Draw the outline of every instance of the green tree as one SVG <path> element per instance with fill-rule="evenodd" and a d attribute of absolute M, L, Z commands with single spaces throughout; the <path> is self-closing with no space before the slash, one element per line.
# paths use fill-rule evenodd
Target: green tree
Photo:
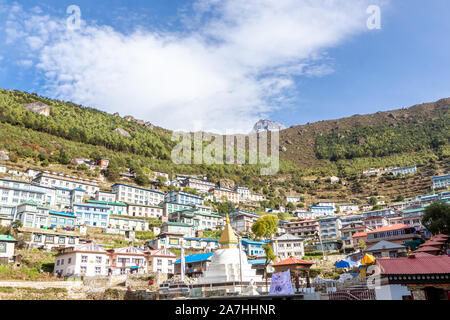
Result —
<path fill-rule="evenodd" d="M 291 212 L 295 210 L 295 205 L 291 202 L 290 201 L 287 205 L 287 208 L 289 212 Z"/>
<path fill-rule="evenodd" d="M 60 164 L 66 165 L 70 163 L 71 161 L 71 156 L 67 150 L 63 149 L 59 151 L 59 158 L 58 160 Z"/>
<path fill-rule="evenodd" d="M 116 161 L 111 161 L 106 171 L 106 177 L 111 181 L 115 181 L 119 180 L 120 176 L 120 170 L 118 165 Z"/>
<path fill-rule="evenodd" d="M 372 196 L 369 201 L 369 204 L 373 206 L 376 206 L 377 204 L 377 198 L 374 196 Z"/>
<path fill-rule="evenodd" d="M 450 205 L 443 201 L 439 201 L 433 203 L 427 207 L 426 207 L 424 215 L 422 217 L 422 223 L 427 229 L 427 230 L 433 234 L 445 234 L 450 235 Z"/>
<path fill-rule="evenodd" d="M 264 216 L 260 218 L 253 224 L 251 228 L 253 233 L 259 238 L 264 238 L 266 239 L 271 238 L 275 233 L 276 235 L 279 220 L 277 216 L 273 215 L 264 215 Z"/>
<path fill-rule="evenodd" d="M 401 202 L 404 201 L 404 196 L 402 195 L 398 195 L 395 201 L 397 202 Z"/>

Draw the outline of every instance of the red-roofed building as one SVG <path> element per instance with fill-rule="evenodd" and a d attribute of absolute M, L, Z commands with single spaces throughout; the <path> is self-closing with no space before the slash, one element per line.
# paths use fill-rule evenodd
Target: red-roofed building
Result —
<path fill-rule="evenodd" d="M 307 285 L 308 289 L 310 286 L 309 270 L 314 263 L 309 261 L 302 260 L 292 256 L 281 261 L 271 264 L 274 268 L 276 273 L 285 271 L 290 269 L 291 276 L 295 278 L 296 289 L 300 289 L 299 278 L 300 275 L 306 275 Z"/>
<path fill-rule="evenodd" d="M 450 287 L 450 257 L 446 256 L 437 256 L 425 255 L 421 253 L 411 255 L 405 258 L 389 259 L 378 259 L 375 265 L 379 267 L 380 285 L 375 291 L 378 300 L 400 300 L 404 299 L 427 300 L 448 300 Z"/>
<path fill-rule="evenodd" d="M 362 243 L 366 243 L 367 239 L 367 233 L 369 232 L 361 232 L 353 234 L 352 239 L 353 239 L 354 247 L 356 248 L 361 245 L 361 241 Z"/>
<path fill-rule="evenodd" d="M 382 240 L 393 242 L 404 245 L 406 242 L 422 238 L 419 235 L 415 233 L 415 228 L 407 225 L 401 224 L 395 224 L 393 225 L 388 225 L 374 230 L 367 233 L 367 239 L 366 244 L 370 245 L 374 244 Z"/>

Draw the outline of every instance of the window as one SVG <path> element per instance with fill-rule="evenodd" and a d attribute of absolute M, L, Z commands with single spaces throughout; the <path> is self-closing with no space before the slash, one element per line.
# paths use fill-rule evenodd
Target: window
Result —
<path fill-rule="evenodd" d="M 64 265 L 64 259 L 61 259 L 61 265 Z"/>
<path fill-rule="evenodd" d="M 71 264 L 72 260 L 72 258 L 68 258 L 68 264 Z"/>
<path fill-rule="evenodd" d="M 96 256 L 96 263 L 102 263 L 102 257 L 100 256 Z"/>
<path fill-rule="evenodd" d="M 101 267 L 95 267 L 95 272 L 96 274 L 100 274 L 101 272 Z"/>
<path fill-rule="evenodd" d="M 85 274 L 87 271 L 87 267 L 85 266 L 81 266 L 80 270 L 81 272 L 81 274 Z"/>
<path fill-rule="evenodd" d="M 81 263 L 87 263 L 88 257 L 89 256 L 81 256 Z"/>
<path fill-rule="evenodd" d="M 61 244 L 65 244 L 65 237 L 59 237 L 58 243 Z"/>

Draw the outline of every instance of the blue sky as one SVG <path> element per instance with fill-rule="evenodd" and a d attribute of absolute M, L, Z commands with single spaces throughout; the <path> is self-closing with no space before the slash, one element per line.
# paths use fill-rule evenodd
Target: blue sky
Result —
<path fill-rule="evenodd" d="M 129 114 L 173 130 L 203 130 L 225 132 L 248 132 L 256 120 L 265 118 L 280 122 L 287 126 L 405 107 L 450 96 L 450 42 L 448 38 L 450 5 L 447 0 L 433 0 L 426 2 L 415 0 L 360 0 L 308 1 L 298 0 L 270 1 L 206 0 L 184 1 L 175 0 L 85 1 L 46 0 L 42 1 L 0 1 L 0 87 L 28 91 L 93 107 L 113 113 Z M 368 30 L 365 24 L 369 15 L 364 11 L 370 3 L 381 6 L 381 30 Z M 74 4 L 80 8 L 82 23 L 80 30 L 66 31 L 67 7 Z"/>

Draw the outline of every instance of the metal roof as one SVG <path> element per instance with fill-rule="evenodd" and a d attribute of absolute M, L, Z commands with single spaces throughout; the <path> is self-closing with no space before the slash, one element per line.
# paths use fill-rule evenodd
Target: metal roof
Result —
<path fill-rule="evenodd" d="M 185 257 L 185 263 L 201 262 L 204 261 L 208 260 L 213 254 L 212 252 L 210 253 L 206 253 L 189 255 Z M 174 264 L 181 263 L 181 259 L 178 259 Z"/>
<path fill-rule="evenodd" d="M 404 258 L 388 259 L 378 259 L 377 262 L 381 269 L 381 274 L 450 274 L 450 257 L 446 256 L 419 256 L 421 257 L 413 256 Z"/>

